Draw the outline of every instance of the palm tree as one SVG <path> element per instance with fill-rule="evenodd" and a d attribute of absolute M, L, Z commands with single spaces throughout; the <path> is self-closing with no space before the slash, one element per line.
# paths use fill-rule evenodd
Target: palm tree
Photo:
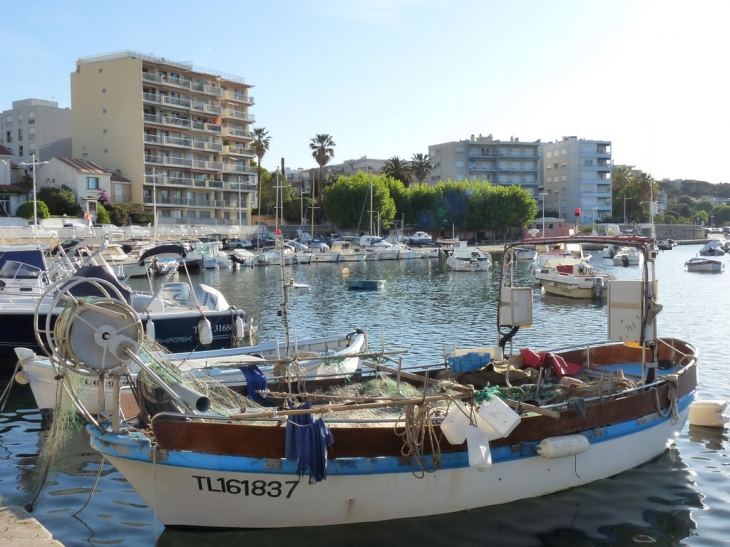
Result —
<path fill-rule="evenodd" d="M 624 187 L 632 183 L 634 177 L 631 166 L 613 166 L 612 173 L 612 188 L 614 193 L 620 192 Z"/>
<path fill-rule="evenodd" d="M 410 184 L 412 176 L 412 171 L 410 166 L 407 161 L 403 160 L 396 156 L 394 156 L 388 160 L 383 164 L 382 173 L 402 182 L 407 188 Z"/>
<path fill-rule="evenodd" d="M 319 182 L 319 188 L 313 188 L 313 193 L 318 203 L 321 203 L 321 196 L 323 188 L 323 168 L 334 156 L 334 147 L 336 145 L 331 136 L 327 134 L 317 134 L 310 142 L 310 149 L 313 151 L 312 156 L 316 161 L 320 167 Z M 321 209 L 320 214 L 321 217 Z"/>
<path fill-rule="evenodd" d="M 258 189 L 258 201 L 257 208 L 260 216 L 262 181 L 262 159 L 266 152 L 269 150 L 271 138 L 265 128 L 254 128 L 253 131 L 254 139 L 250 146 L 254 151 L 258 159 L 257 173 Z"/>
<path fill-rule="evenodd" d="M 421 185 L 425 179 L 432 169 L 432 163 L 430 158 L 427 153 L 426 155 L 419 153 L 413 155 L 411 161 L 411 171 Z"/>

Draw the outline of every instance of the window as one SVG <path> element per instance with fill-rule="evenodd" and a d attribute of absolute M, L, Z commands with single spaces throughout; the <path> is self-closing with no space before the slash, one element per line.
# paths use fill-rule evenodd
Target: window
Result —
<path fill-rule="evenodd" d="M 591 159 L 584 159 L 584 161 L 583 165 L 586 167 L 592 167 L 593 165 L 593 160 Z"/>
<path fill-rule="evenodd" d="M 103 68 L 99 68 L 98 71 L 98 73 L 102 73 L 103 72 Z"/>
<path fill-rule="evenodd" d="M 21 158 L 24 154 L 24 148 L 21 144 L 19 147 L 19 155 Z"/>
<path fill-rule="evenodd" d="M 9 143 L 13 142 L 12 138 L 11 131 L 6 131 L 6 142 Z"/>
<path fill-rule="evenodd" d="M 35 140 L 35 136 L 36 132 L 35 127 L 31 127 L 30 129 L 29 127 L 28 136 L 29 140 Z"/>
<path fill-rule="evenodd" d="M 562 149 L 561 151 L 561 155 L 565 155 L 567 154 L 567 150 L 566 149 Z"/>
<path fill-rule="evenodd" d="M 18 115 L 18 121 L 19 123 L 23 121 L 23 115 L 24 114 L 20 113 Z"/>
<path fill-rule="evenodd" d="M 558 163 L 554 163 L 553 166 L 554 169 L 558 169 L 559 165 Z"/>
<path fill-rule="evenodd" d="M 98 177 L 87 177 L 87 189 L 91 189 L 94 190 L 99 189 L 99 181 Z"/>
<path fill-rule="evenodd" d="M 120 184 L 115 184 L 114 187 L 114 197 L 115 197 L 114 201 L 120 204 L 123 200 L 123 186 Z"/>
<path fill-rule="evenodd" d="M 21 141 L 23 140 L 23 135 L 22 128 L 18 128 L 18 140 Z"/>
<path fill-rule="evenodd" d="M 32 153 L 36 151 L 36 144 L 37 143 L 33 142 L 29 144 L 29 151 Z"/>
<path fill-rule="evenodd" d="M 32 111 L 28 113 L 28 124 L 34 124 L 35 122 L 35 115 L 34 111 Z"/>

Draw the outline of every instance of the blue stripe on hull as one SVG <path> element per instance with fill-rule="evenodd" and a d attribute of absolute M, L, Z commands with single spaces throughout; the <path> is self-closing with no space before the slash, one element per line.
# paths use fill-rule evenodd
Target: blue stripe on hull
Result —
<path fill-rule="evenodd" d="M 176 451 L 163 451 L 155 457 L 159 465 L 214 471 L 226 471 L 248 473 L 297 474 L 296 462 L 235 456 L 224 456 Z M 88 426 L 93 447 L 102 453 L 127 459 L 152 462 L 151 447 L 148 438 L 140 433 L 117 434 L 101 434 L 92 426 Z M 379 458 L 347 458 L 328 460 L 327 471 L 328 476 L 411 473 L 413 467 L 410 458 L 383 457 Z M 664 409 L 665 415 L 654 413 L 641 418 L 610 426 L 578 432 L 586 437 L 593 446 L 620 438 L 637 434 L 671 420 L 668 409 Z M 536 449 L 539 442 L 529 442 L 516 445 L 496 447 L 491 450 L 493 464 L 538 457 Z M 442 453 L 439 470 L 469 467 L 468 452 Z M 696 390 L 678 400 L 678 410 L 681 415 L 696 397 Z M 433 461 L 431 456 L 424 458 L 426 468 L 433 468 Z M 522 446 L 520 451 L 514 452 L 514 446 Z M 333 432 L 336 437 L 336 428 Z"/>

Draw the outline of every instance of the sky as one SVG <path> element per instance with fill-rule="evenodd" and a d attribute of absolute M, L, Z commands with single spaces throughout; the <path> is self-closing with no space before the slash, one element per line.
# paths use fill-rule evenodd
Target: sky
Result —
<path fill-rule="evenodd" d="M 284 160 L 287 168 L 317 167 L 308 144 L 318 134 L 329 134 L 335 143 L 333 163 L 362 158 L 409 160 L 416 153 L 427 154 L 430 145 L 492 134 L 495 139 L 554 142 L 565 136 L 611 141 L 614 164 L 631 165 L 660 179 L 696 179 L 713 183 L 730 182 L 730 170 L 722 151 L 729 128 L 730 52 L 730 3 L 725 0 L 500 0 L 218 0 L 212 3 L 162 0 L 113 2 L 80 0 L 53 1 L 29 0 L 0 21 L 1 74 L 0 111 L 12 108 L 12 101 L 33 98 L 57 101 L 61 107 L 71 107 L 70 76 L 80 58 L 127 50 L 187 63 L 215 72 L 242 77 L 253 86 L 255 127 L 264 127 L 272 138 L 262 166 L 273 171 Z"/>

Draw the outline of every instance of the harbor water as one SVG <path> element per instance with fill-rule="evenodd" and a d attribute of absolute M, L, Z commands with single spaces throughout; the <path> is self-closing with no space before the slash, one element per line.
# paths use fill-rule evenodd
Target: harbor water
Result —
<path fill-rule="evenodd" d="M 687 425 L 672 447 L 659 458 L 613 478 L 535 499 L 442 516 L 336 527 L 282 530 L 215 531 L 166 529 L 121 475 L 89 447 L 87 435 L 81 429 L 69 440 L 56 467 L 48 475 L 33 506 L 33 516 L 67 547 L 97 545 L 146 546 L 156 545 L 182 547 L 244 545 L 273 546 L 414 545 L 605 546 L 647 545 L 705 547 L 730 544 L 727 527 L 730 516 L 730 461 L 728 457 L 728 431 Z M 371 350 L 393 351 L 404 367 L 443 363 L 445 351 L 496 344 L 496 298 L 499 286 L 499 268 L 487 273 L 452 272 L 438 259 L 417 259 L 404 261 L 316 264 L 286 267 L 284 275 L 311 286 L 310 295 L 289 297 L 290 336 L 302 338 L 366 329 Z M 683 263 L 699 251 L 697 244 L 658 253 L 659 302 L 665 307 L 657 318 L 659 336 L 675 336 L 697 345 L 700 355 L 700 399 L 730 399 L 727 362 L 730 274 L 688 273 Z M 15 384 L 0 420 L 0 504 L 26 505 L 38 485 L 39 457 L 47 429 L 28 387 Z M 534 327 L 520 330 L 514 339 L 516 346 L 547 349 L 606 339 L 606 306 L 596 303 L 546 296 L 534 288 Z M 283 338 L 281 319 L 276 313 L 282 299 L 280 267 L 276 266 L 200 272 L 194 280 L 220 288 L 229 301 L 255 317 L 261 338 Z M 596 252 L 591 264 L 620 278 L 636 278 L 639 268 L 615 266 Z M 375 291 L 348 291 L 347 279 L 386 280 L 385 289 Z M 0 372 L 0 387 L 10 382 L 14 363 L 5 363 Z M 517 264 L 514 275 L 531 285 L 527 264 Z M 439 499 L 413 499 L 413 504 L 439 504 Z"/>

